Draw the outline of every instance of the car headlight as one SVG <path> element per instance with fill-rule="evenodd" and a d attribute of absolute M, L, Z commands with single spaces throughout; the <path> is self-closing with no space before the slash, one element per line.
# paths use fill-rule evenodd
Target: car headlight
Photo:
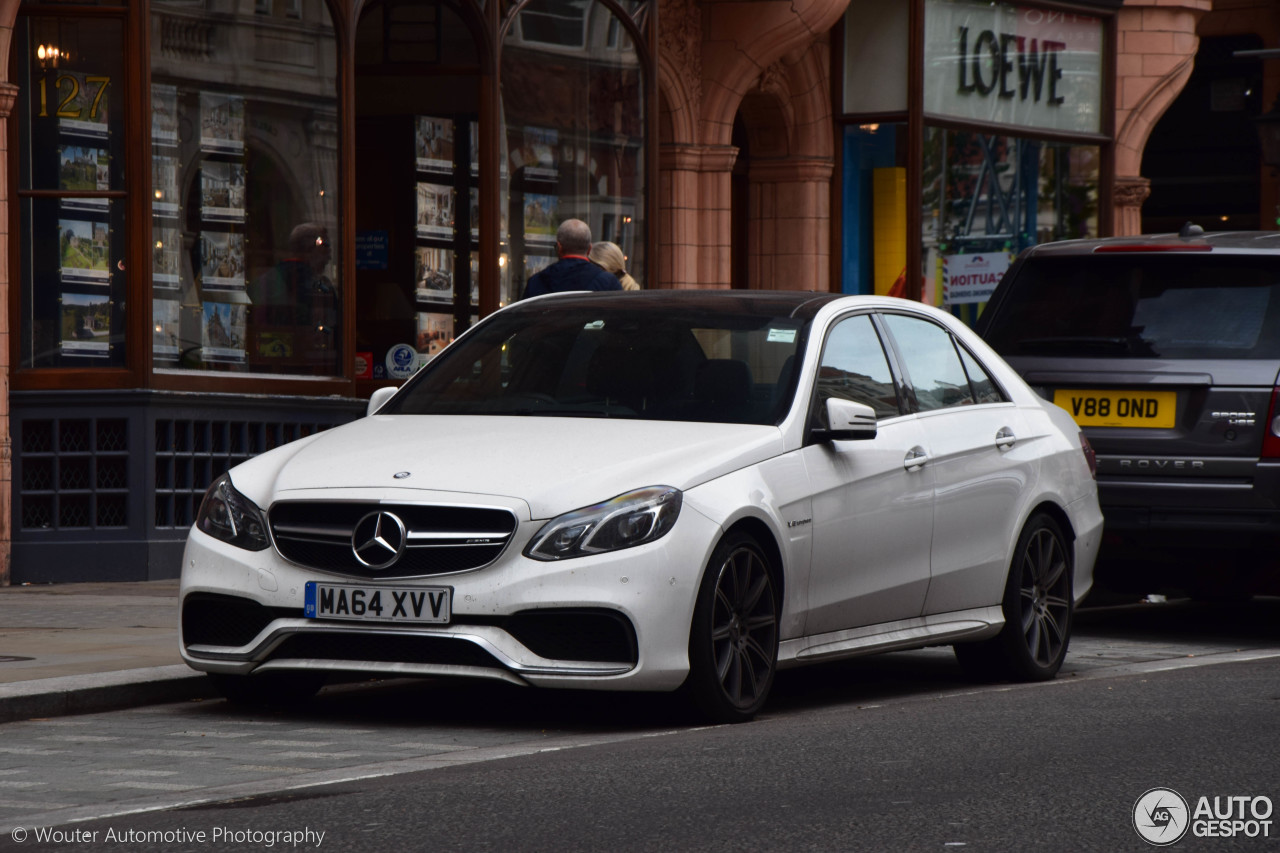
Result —
<path fill-rule="evenodd" d="M 585 556 L 632 547 L 657 540 L 669 532 L 678 517 L 682 502 L 682 491 L 671 487 L 655 486 L 623 494 L 602 503 L 570 512 L 553 519 L 542 527 L 525 550 L 524 555 L 541 561 L 551 561 Z"/>
<path fill-rule="evenodd" d="M 196 519 L 197 528 L 208 535 L 238 547 L 253 551 L 264 550 L 270 546 L 266 523 L 262 511 L 232 485 L 229 474 L 223 474 L 214 481 L 205 494 Z"/>

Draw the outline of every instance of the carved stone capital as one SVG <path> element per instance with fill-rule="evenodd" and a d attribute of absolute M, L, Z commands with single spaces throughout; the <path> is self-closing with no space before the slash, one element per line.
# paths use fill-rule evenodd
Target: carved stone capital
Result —
<path fill-rule="evenodd" d="M 1116 176 L 1113 196 L 1113 202 L 1115 206 L 1140 207 L 1150 195 L 1150 180 L 1139 176 Z"/>
<path fill-rule="evenodd" d="M 659 150 L 660 168 L 664 171 L 721 172 L 731 171 L 738 155 L 738 148 L 734 146 L 676 145 L 663 144 Z"/>
<path fill-rule="evenodd" d="M 19 86 L 8 82 L 0 82 L 0 119 L 7 119 L 12 113 L 19 91 Z"/>

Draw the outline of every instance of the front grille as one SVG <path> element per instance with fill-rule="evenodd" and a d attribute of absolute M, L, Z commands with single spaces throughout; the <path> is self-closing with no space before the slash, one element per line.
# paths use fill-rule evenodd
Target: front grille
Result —
<path fill-rule="evenodd" d="M 275 618 L 302 617 L 301 609 L 270 608 L 246 598 L 212 593 L 190 593 L 183 601 L 181 614 L 183 639 L 185 646 L 202 645 L 239 647 L 248 644 Z"/>
<path fill-rule="evenodd" d="M 451 665 L 490 668 L 501 668 L 499 662 L 487 652 L 468 641 L 436 636 L 390 635 L 349 632 L 327 633 L 308 633 L 291 635 L 273 651 L 269 660 L 297 659 L 311 659 L 341 661 Z"/>
<path fill-rule="evenodd" d="M 503 508 L 371 503 L 279 502 L 270 509 L 269 522 L 276 547 L 285 558 L 300 565 L 320 571 L 367 578 L 417 577 L 453 573 L 478 568 L 496 560 L 509 542 L 518 524 L 512 511 Z M 352 540 L 357 524 L 372 512 L 391 512 L 403 522 L 407 538 L 406 548 L 397 561 L 377 570 L 357 560 Z"/>

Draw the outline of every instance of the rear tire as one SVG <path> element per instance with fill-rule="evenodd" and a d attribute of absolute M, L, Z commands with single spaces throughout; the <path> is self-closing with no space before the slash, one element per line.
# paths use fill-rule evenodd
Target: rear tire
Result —
<path fill-rule="evenodd" d="M 1038 514 L 1030 518 L 1019 537 L 1008 576 L 1002 604 L 1005 624 L 1000 633 L 985 642 L 955 644 L 954 649 L 957 659 L 966 673 L 981 680 L 1042 681 L 1052 679 L 1060 669 L 1068 648 L 1074 605 L 1071 551 L 1058 523 L 1048 515 Z"/>
<path fill-rule="evenodd" d="M 325 685 L 326 677 L 323 673 L 299 671 L 264 673 L 260 675 L 209 674 L 219 692 L 231 703 L 247 707 L 300 705 L 313 697 Z"/>
<path fill-rule="evenodd" d="M 778 648 L 778 603 L 770 561 L 753 537 L 739 531 L 726 536 L 716 547 L 702 581 L 692 623 L 689 646 L 690 674 L 685 685 L 698 711 L 706 719 L 718 723 L 749 722 L 764 705 L 775 677 Z"/>

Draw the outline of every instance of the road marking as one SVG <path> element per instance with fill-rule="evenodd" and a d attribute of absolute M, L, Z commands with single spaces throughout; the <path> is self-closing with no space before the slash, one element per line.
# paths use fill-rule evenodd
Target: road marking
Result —
<path fill-rule="evenodd" d="M 0 837 L 5 837 L 17 826 L 55 826 L 177 809 L 314 788 L 571 749 L 590 747 L 703 731 L 717 726 L 693 726 L 686 728 L 582 736 L 578 735 L 513 744 L 467 749 L 429 756 L 387 761 L 353 767 L 305 772 L 290 778 L 277 778 L 192 790 L 189 795 L 160 794 L 123 803 L 67 807 L 33 815 L 1 817 Z M 1280 658 L 1280 648 L 1228 652 L 1107 667 L 1045 682 L 1005 685 L 938 695 L 914 695 L 867 708 L 925 700 L 935 700 L 1025 689 L 1035 689 L 1099 679 L 1186 669 L 1194 667 Z M 160 783 L 120 782 L 111 787 L 163 788 Z M 222 733 L 183 733 L 174 734 L 218 736 Z M 0 748 L 0 752 L 26 750 Z"/>
<path fill-rule="evenodd" d="M 275 779 L 227 785 L 192 792 L 191 796 L 156 796 L 132 801 L 126 804 L 101 804 L 68 808 L 34 815 L 2 818 L 8 823 L 0 826 L 0 837 L 5 837 L 17 826 L 50 826 L 118 818 L 124 816 L 176 809 L 316 787 L 354 782 L 463 765 L 537 754 L 550 750 L 572 749 L 701 731 L 711 727 L 701 726 L 692 728 L 582 736 L 567 736 L 562 738 L 471 749 L 462 754 L 456 752 L 445 755 L 389 761 L 354 767 L 308 772 L 290 779 Z M 111 787 L 160 787 L 157 783 L 117 783 Z"/>

